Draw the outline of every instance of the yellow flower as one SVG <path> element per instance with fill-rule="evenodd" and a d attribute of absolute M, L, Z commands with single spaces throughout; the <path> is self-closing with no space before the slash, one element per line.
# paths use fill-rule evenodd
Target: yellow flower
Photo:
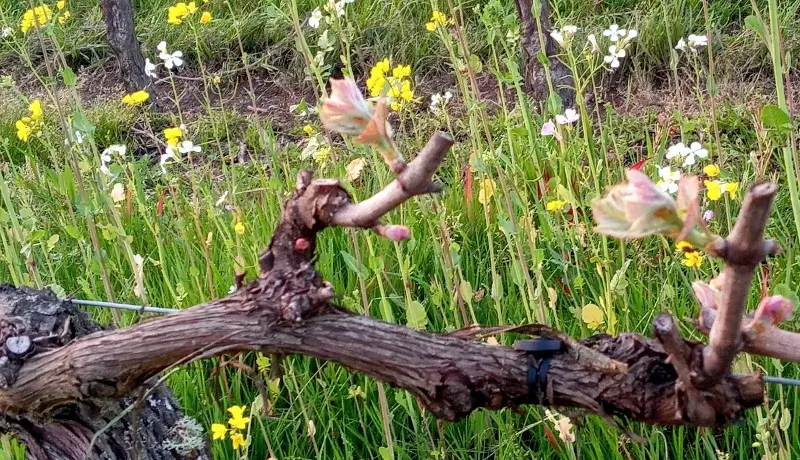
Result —
<path fill-rule="evenodd" d="M 393 77 L 400 80 L 411 75 L 411 70 L 410 65 L 403 66 L 399 65 L 394 68 L 392 75 Z"/>
<path fill-rule="evenodd" d="M 148 100 L 150 94 L 143 90 L 141 90 L 136 92 L 125 95 L 122 100 L 125 103 L 129 105 L 139 105 Z"/>
<path fill-rule="evenodd" d="M 206 24 L 210 22 L 213 18 L 211 13 L 207 11 L 204 11 L 201 16 L 200 21 L 202 24 Z"/>
<path fill-rule="evenodd" d="M 702 265 L 703 257 L 701 253 L 697 251 L 693 251 L 684 253 L 684 258 L 681 263 L 688 267 L 695 267 L 699 268 Z"/>
<path fill-rule="evenodd" d="M 240 235 L 243 235 L 245 231 L 245 227 L 243 223 L 241 221 L 237 221 L 234 227 L 235 232 Z"/>
<path fill-rule="evenodd" d="M 481 181 L 479 187 L 479 195 L 478 199 L 481 204 L 487 205 L 491 197 L 493 196 L 496 184 L 492 179 L 486 179 Z"/>
<path fill-rule="evenodd" d="M 676 247 L 678 251 L 685 252 L 692 249 L 692 244 L 687 241 L 683 240 L 676 243 Z"/>
<path fill-rule="evenodd" d="M 65 7 L 65 0 L 58 0 L 56 4 L 57 8 L 59 11 L 64 9 Z"/>
<path fill-rule="evenodd" d="M 703 168 L 704 173 L 708 176 L 711 177 L 717 177 L 720 173 L 720 168 L 715 164 L 709 164 Z"/>
<path fill-rule="evenodd" d="M 42 5 L 29 9 L 24 13 L 20 23 L 20 27 L 23 33 L 25 33 L 32 28 L 38 28 L 43 26 L 52 18 L 53 14 L 49 6 L 45 5 Z"/>
<path fill-rule="evenodd" d="M 313 128 L 309 125 L 305 125 L 303 128 L 303 130 L 307 136 L 311 136 L 313 133 Z"/>
<path fill-rule="evenodd" d="M 173 128 L 168 128 L 163 131 L 164 136 L 168 145 L 172 147 L 176 147 L 182 135 L 182 129 L 179 127 L 171 127 Z"/>
<path fill-rule="evenodd" d="M 196 1 L 192 1 L 187 4 L 187 9 L 189 13 L 190 14 L 191 14 L 197 11 Z"/>
<path fill-rule="evenodd" d="M 602 310 L 597 305 L 593 304 L 586 304 L 581 310 L 581 317 L 584 323 L 591 329 L 597 329 L 600 325 L 604 323 L 604 314 Z"/>
<path fill-rule="evenodd" d="M 322 146 L 316 150 L 312 155 L 312 157 L 319 166 L 323 165 L 330 157 L 331 149 L 327 146 Z"/>
<path fill-rule="evenodd" d="M 31 127 L 21 119 L 16 121 L 15 125 L 17 132 L 17 136 L 22 142 L 27 142 L 33 131 Z"/>
<path fill-rule="evenodd" d="M 35 121 L 40 119 L 43 114 L 43 110 L 42 109 L 40 100 L 36 99 L 29 105 L 29 110 L 31 114 L 30 118 Z"/>
<path fill-rule="evenodd" d="M 246 446 L 246 442 L 242 434 L 237 432 L 230 435 L 233 447 L 236 451 L 242 447 Z"/>
<path fill-rule="evenodd" d="M 446 16 L 441 12 L 437 10 L 434 10 L 430 21 L 426 23 L 426 29 L 431 32 L 435 31 L 438 27 L 446 25 L 448 21 Z"/>
<path fill-rule="evenodd" d="M 250 417 L 243 417 L 244 411 L 246 410 L 246 406 L 233 406 L 228 408 L 228 412 L 233 416 L 228 420 L 229 425 L 234 429 L 245 429 L 250 420 Z M 242 226 L 242 234 L 244 230 L 243 223 Z M 238 228 L 238 225 L 242 223 L 240 222 L 236 224 Z M 233 434 L 231 437 L 233 438 Z"/>
<path fill-rule="evenodd" d="M 735 198 L 736 192 L 737 192 L 739 188 L 739 184 L 738 182 L 734 182 L 732 183 L 728 183 L 724 185 L 724 191 L 728 192 L 731 199 Z"/>
<path fill-rule="evenodd" d="M 220 85 L 221 79 L 219 76 L 215 75 L 212 80 L 213 80 L 214 84 Z"/>
<path fill-rule="evenodd" d="M 194 1 L 188 3 L 180 2 L 168 8 L 168 23 L 174 25 L 180 25 L 186 17 L 193 13 L 198 9 Z"/>
<path fill-rule="evenodd" d="M 376 64 L 375 68 L 379 70 L 383 73 L 387 73 L 390 69 L 390 63 L 388 58 L 385 58 L 385 59 L 381 61 Z"/>
<path fill-rule="evenodd" d="M 720 181 L 710 181 L 706 180 L 704 183 L 706 187 L 707 191 L 707 196 L 709 200 L 715 201 L 720 199 L 722 194 L 721 185 Z"/>
<path fill-rule="evenodd" d="M 559 211 L 563 209 L 566 203 L 565 201 L 559 200 L 553 200 L 546 203 L 546 210 L 549 211 Z"/>
<path fill-rule="evenodd" d="M 65 22 L 71 18 L 71 13 L 68 11 L 64 11 L 60 17 L 58 19 L 59 24 L 64 24 Z"/>
<path fill-rule="evenodd" d="M 224 440 L 227 432 L 226 426 L 222 424 L 216 424 L 212 424 L 211 430 L 212 432 L 212 438 L 215 440 Z"/>

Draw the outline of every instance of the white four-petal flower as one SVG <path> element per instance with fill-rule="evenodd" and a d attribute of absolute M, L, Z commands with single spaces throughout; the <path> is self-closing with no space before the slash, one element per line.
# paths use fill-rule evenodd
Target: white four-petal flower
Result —
<path fill-rule="evenodd" d="M 621 65 L 619 59 L 626 57 L 626 50 L 619 48 L 615 45 L 611 45 L 609 48 L 609 55 L 604 56 L 604 62 L 608 64 L 613 68 L 617 68 Z"/>
<path fill-rule="evenodd" d="M 566 109 L 563 115 L 559 114 L 555 116 L 556 122 L 561 125 L 570 124 L 576 122 L 579 118 L 579 114 L 573 109 Z"/>
<path fill-rule="evenodd" d="M 184 63 L 182 58 L 183 54 L 181 51 L 175 51 L 171 53 L 167 53 L 167 45 L 165 41 L 161 41 L 157 47 L 158 50 L 160 51 L 159 58 L 163 61 L 166 68 L 171 69 L 175 67 L 179 67 Z"/>
<path fill-rule="evenodd" d="M 626 35 L 627 31 L 626 29 L 620 29 L 617 24 L 612 24 L 609 28 L 603 31 L 603 35 L 609 38 L 613 42 L 617 42 L 622 37 Z"/>

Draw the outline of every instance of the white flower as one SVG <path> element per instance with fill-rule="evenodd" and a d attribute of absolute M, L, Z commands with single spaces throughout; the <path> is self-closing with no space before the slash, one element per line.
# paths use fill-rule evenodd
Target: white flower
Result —
<path fill-rule="evenodd" d="M 706 46 L 708 42 L 706 35 L 697 35 L 691 34 L 687 37 L 688 45 L 694 50 L 702 46 Z"/>
<path fill-rule="evenodd" d="M 321 11 L 320 8 L 316 8 L 312 13 L 309 19 L 309 26 L 315 29 L 319 28 L 321 20 L 323 16 Z"/>
<path fill-rule="evenodd" d="M 672 159 L 678 156 L 682 158 L 686 156 L 689 149 L 682 143 L 678 143 L 669 147 L 665 156 L 667 160 L 668 159 Z"/>
<path fill-rule="evenodd" d="M 687 45 L 684 39 L 682 38 L 680 38 L 675 47 L 676 50 L 681 51 L 685 51 L 687 47 Z"/>
<path fill-rule="evenodd" d="M 173 162 L 172 160 L 177 160 L 175 153 L 173 148 L 168 146 L 166 149 L 166 153 L 160 156 L 160 165 L 162 172 L 165 176 L 167 173 L 165 165 Z"/>
<path fill-rule="evenodd" d="M 145 68 L 144 70 L 146 75 L 152 78 L 157 78 L 157 74 L 155 73 L 156 65 L 154 64 L 147 58 L 145 62 Z"/>
<path fill-rule="evenodd" d="M 161 41 L 157 47 L 158 50 L 160 51 L 159 58 L 163 61 L 166 68 L 171 69 L 174 67 L 179 67 L 184 63 L 182 58 L 183 54 L 181 51 L 175 51 L 172 53 L 167 53 L 167 45 L 165 41 Z"/>
<path fill-rule="evenodd" d="M 616 42 L 627 33 L 627 29 L 619 29 L 618 24 L 612 24 L 609 28 L 603 31 L 603 35 L 609 38 L 612 42 Z"/>
<path fill-rule="evenodd" d="M 626 42 L 627 40 L 631 40 L 637 37 L 638 37 L 638 31 L 635 29 L 629 29 L 627 34 L 625 38 Z"/>
<path fill-rule="evenodd" d="M 187 154 L 192 152 L 196 153 L 200 153 L 202 151 L 201 146 L 193 144 L 193 141 L 185 140 L 179 143 L 178 149 L 181 154 Z"/>
<path fill-rule="evenodd" d="M 452 94 L 450 91 L 446 91 L 444 94 L 438 93 L 431 95 L 430 111 L 437 115 L 440 111 L 440 106 L 446 105 L 452 98 Z"/>
<path fill-rule="evenodd" d="M 565 43 L 564 38 L 562 34 L 559 30 L 554 30 L 550 32 L 550 35 L 557 43 L 563 47 L 565 46 Z"/>
<path fill-rule="evenodd" d="M 555 116 L 556 122 L 561 125 L 575 123 L 579 118 L 579 114 L 573 109 L 566 109 L 564 115 L 559 115 L 561 114 Z"/>
<path fill-rule="evenodd" d="M 596 38 L 594 34 L 587 35 L 587 39 L 591 46 L 591 49 L 592 53 L 596 53 L 601 51 L 601 50 L 597 42 Z"/>
<path fill-rule="evenodd" d="M 77 130 L 75 130 L 74 133 L 74 137 L 75 143 L 79 144 L 83 144 L 83 135 L 81 131 Z"/>
<path fill-rule="evenodd" d="M 670 166 L 666 166 L 658 169 L 658 175 L 660 179 L 656 184 L 662 191 L 673 194 L 678 191 L 678 182 L 681 177 L 681 172 L 678 170 L 672 171 Z"/>
<path fill-rule="evenodd" d="M 617 68 L 621 65 L 619 59 L 626 57 L 626 52 L 624 49 L 620 49 L 615 45 L 611 45 L 609 48 L 609 55 L 604 56 L 604 62 L 610 65 L 611 68 Z"/>
<path fill-rule="evenodd" d="M 12 28 L 8 27 L 4 27 L 0 33 L 0 35 L 2 38 L 6 38 L 10 36 L 14 33 L 14 30 Z"/>
<path fill-rule="evenodd" d="M 568 38 L 572 37 L 579 29 L 577 26 L 571 25 L 567 25 L 561 28 L 561 30 L 564 35 Z"/>
<path fill-rule="evenodd" d="M 684 164 L 683 162 L 683 167 L 694 165 L 696 162 L 696 157 L 703 158 L 707 158 L 708 154 L 707 149 L 702 148 L 702 145 L 698 142 L 693 142 L 687 150 L 686 149 Z"/>
<path fill-rule="evenodd" d="M 110 196 L 115 204 L 125 199 L 125 191 L 124 186 L 120 183 L 116 183 L 111 191 Z"/>

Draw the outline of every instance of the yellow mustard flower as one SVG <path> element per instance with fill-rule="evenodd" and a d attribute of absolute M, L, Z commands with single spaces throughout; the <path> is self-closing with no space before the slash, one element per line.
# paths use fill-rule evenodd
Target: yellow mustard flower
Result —
<path fill-rule="evenodd" d="M 176 147 L 182 135 L 182 129 L 179 127 L 172 127 L 164 130 L 163 133 L 167 143 L 170 147 Z"/>
<path fill-rule="evenodd" d="M 197 11 L 197 7 L 195 1 L 188 2 L 190 3 L 179 2 L 168 8 L 168 24 L 179 25 L 191 14 Z"/>
<path fill-rule="evenodd" d="M 245 232 L 245 228 L 244 224 L 240 221 L 237 221 L 234 227 L 235 232 L 240 235 L 244 234 Z"/>
<path fill-rule="evenodd" d="M 392 72 L 392 76 L 397 79 L 402 79 L 411 76 L 411 69 L 410 65 L 399 65 L 394 68 Z"/>
<path fill-rule="evenodd" d="M 211 13 L 207 11 L 204 11 L 201 16 L 200 21 L 202 24 L 206 24 L 210 22 L 213 18 Z"/>
<path fill-rule="evenodd" d="M 485 179 L 480 182 L 479 189 L 479 195 L 478 199 L 481 204 L 487 205 L 489 201 L 493 195 L 496 187 L 495 182 L 491 179 Z"/>
<path fill-rule="evenodd" d="M 57 8 L 59 11 L 64 9 L 66 5 L 66 4 L 65 0 L 58 0 L 56 4 Z"/>
<path fill-rule="evenodd" d="M 703 260 L 703 256 L 700 252 L 696 251 L 693 251 L 684 253 L 684 258 L 681 263 L 685 266 L 690 267 L 694 267 L 699 268 L 702 264 Z"/>
<path fill-rule="evenodd" d="M 680 252 L 684 252 L 692 250 L 692 244 L 687 241 L 683 240 L 676 243 L 676 247 Z"/>
<path fill-rule="evenodd" d="M 597 329 L 600 325 L 604 323 L 604 314 L 601 308 L 594 304 L 588 304 L 581 308 L 581 318 L 586 325 L 591 329 Z"/>
<path fill-rule="evenodd" d="M 734 199 L 739 188 L 739 183 L 737 182 L 734 182 L 730 183 L 726 183 L 723 187 L 725 192 L 728 192 L 731 199 Z"/>
<path fill-rule="evenodd" d="M 430 21 L 426 23 L 426 29 L 431 32 L 435 31 L 438 28 L 447 24 L 448 20 L 446 16 L 441 12 L 437 10 L 434 10 L 431 17 Z"/>
<path fill-rule="evenodd" d="M 127 94 L 121 98 L 123 102 L 129 105 L 139 105 L 143 103 L 149 99 L 149 93 L 143 90 L 141 90 L 133 93 Z"/>
<path fill-rule="evenodd" d="M 28 10 L 24 13 L 20 22 L 20 28 L 24 34 L 25 33 L 32 28 L 38 28 L 44 26 L 53 17 L 53 13 L 50 7 L 46 5 L 40 5 Z"/>
<path fill-rule="evenodd" d="M 304 133 L 308 136 L 311 136 L 313 133 L 313 128 L 309 125 L 305 125 L 303 128 Z"/>
<path fill-rule="evenodd" d="M 26 142 L 28 141 L 33 132 L 31 126 L 22 119 L 16 121 L 15 125 L 17 133 L 17 136 L 21 141 Z"/>
<path fill-rule="evenodd" d="M 231 438 L 233 448 L 236 450 L 240 449 L 242 447 L 246 446 L 246 442 L 242 434 L 238 432 L 231 434 L 230 438 Z"/>
<path fill-rule="evenodd" d="M 707 196 L 709 200 L 716 201 L 720 199 L 725 191 L 728 193 L 731 199 L 735 198 L 737 192 L 739 188 L 739 182 L 723 183 L 717 180 L 713 181 L 708 181 L 704 181 L 707 191 Z"/>
<path fill-rule="evenodd" d="M 714 164 L 709 164 L 703 168 L 704 173 L 708 176 L 711 177 L 717 177 L 720 173 L 720 169 L 718 165 Z"/>
<path fill-rule="evenodd" d="M 63 24 L 68 20 L 71 18 L 71 13 L 68 11 L 64 11 L 58 18 L 58 20 L 59 24 Z"/>
<path fill-rule="evenodd" d="M 233 406 L 227 409 L 232 417 L 228 421 L 229 425 L 234 429 L 245 429 L 251 418 L 243 416 L 246 406 Z"/>
<path fill-rule="evenodd" d="M 211 428 L 213 440 L 224 440 L 228 431 L 226 425 L 214 423 Z"/>
<path fill-rule="evenodd" d="M 43 110 L 42 109 L 40 100 L 36 99 L 37 100 L 32 101 L 29 106 L 29 110 L 31 113 L 30 118 L 35 121 L 39 120 L 43 114 Z"/>
<path fill-rule="evenodd" d="M 563 209 L 566 204 L 566 202 L 561 200 L 553 200 L 546 203 L 546 210 L 549 211 L 559 211 Z"/>

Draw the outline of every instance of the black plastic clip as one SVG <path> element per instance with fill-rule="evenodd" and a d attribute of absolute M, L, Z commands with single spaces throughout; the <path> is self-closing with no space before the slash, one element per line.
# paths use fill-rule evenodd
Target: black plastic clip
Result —
<path fill-rule="evenodd" d="M 529 391 L 534 397 L 537 404 L 543 405 L 547 405 L 546 391 L 547 389 L 547 374 L 549 370 L 551 358 L 556 354 L 560 353 L 565 350 L 565 345 L 561 340 L 552 338 L 538 338 L 530 340 L 519 340 L 515 342 L 514 348 L 523 351 L 529 356 L 530 362 L 527 375 L 527 382 Z"/>

